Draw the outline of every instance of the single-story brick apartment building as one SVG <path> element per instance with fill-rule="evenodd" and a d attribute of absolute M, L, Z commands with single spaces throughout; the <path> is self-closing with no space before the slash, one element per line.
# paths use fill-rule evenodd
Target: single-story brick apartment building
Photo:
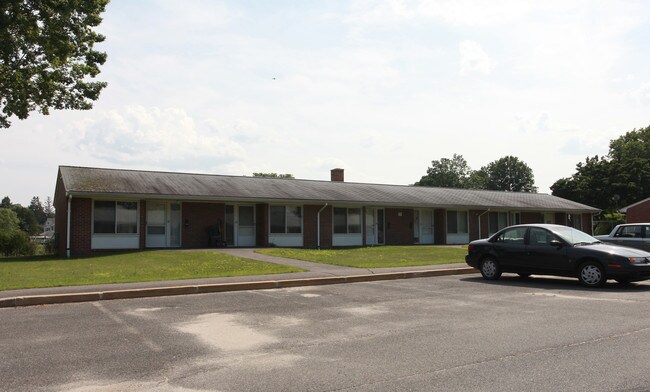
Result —
<path fill-rule="evenodd" d="M 260 247 L 266 246 L 322 248 L 349 246 L 436 244 L 463 244 L 475 239 L 485 237 L 508 225 L 523 223 L 553 223 L 569 225 L 591 233 L 593 214 L 598 213 L 598 209 L 547 194 L 509 192 L 354 183 L 344 182 L 344 169 L 332 169 L 330 181 L 267 178 L 60 166 L 55 193 L 57 243 L 60 254 L 75 255 L 89 254 L 97 251 L 160 248 L 202 248 L 211 246 Z"/>

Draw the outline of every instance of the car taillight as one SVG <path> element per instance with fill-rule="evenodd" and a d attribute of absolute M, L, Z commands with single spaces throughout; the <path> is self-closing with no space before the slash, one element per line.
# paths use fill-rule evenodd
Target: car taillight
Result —
<path fill-rule="evenodd" d="M 468 253 L 471 252 L 471 251 L 473 247 L 473 246 L 472 244 L 468 244 L 467 251 L 468 249 Z"/>

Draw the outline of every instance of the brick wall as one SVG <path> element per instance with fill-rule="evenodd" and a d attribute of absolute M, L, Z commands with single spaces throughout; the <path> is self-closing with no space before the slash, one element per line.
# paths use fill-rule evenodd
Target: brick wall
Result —
<path fill-rule="evenodd" d="M 71 221 L 70 244 L 71 256 L 87 255 L 92 253 L 91 247 L 92 225 L 92 199 L 88 198 L 77 198 L 73 197 L 71 204 Z"/>
<path fill-rule="evenodd" d="M 200 202 L 184 202 L 182 205 L 182 248 L 205 248 L 209 246 L 208 227 L 215 225 L 219 225 L 223 237 L 224 232 L 225 212 L 225 205 L 222 203 Z"/>
<path fill-rule="evenodd" d="M 256 213 L 256 246 L 263 247 L 268 246 L 269 242 L 268 234 L 269 232 L 269 204 L 257 204 L 255 209 Z"/>
<path fill-rule="evenodd" d="M 434 209 L 434 243 L 439 245 L 446 244 L 447 223 L 446 220 L 446 210 L 442 209 Z"/>
<path fill-rule="evenodd" d="M 318 244 L 317 236 L 318 231 L 317 228 L 318 212 L 324 205 L 303 205 L 303 246 L 307 248 L 317 248 Z M 321 240 L 320 242 L 321 248 L 332 248 L 332 215 L 333 211 L 332 206 L 328 206 L 320 213 L 320 234 Z"/>
<path fill-rule="evenodd" d="M 414 218 L 414 214 L 413 209 L 403 208 L 385 208 L 386 222 L 386 245 L 412 245 L 414 242 L 413 230 Z"/>
<path fill-rule="evenodd" d="M 627 209 L 626 216 L 626 223 L 641 223 L 650 222 L 650 200 L 641 203 L 633 207 Z"/>
<path fill-rule="evenodd" d="M 544 223 L 544 216 L 542 213 L 538 212 L 521 212 L 521 223 L 524 224 L 540 223 Z"/>
<path fill-rule="evenodd" d="M 566 213 L 558 212 L 556 213 L 555 214 L 555 224 L 563 225 L 567 225 L 568 222 Z"/>

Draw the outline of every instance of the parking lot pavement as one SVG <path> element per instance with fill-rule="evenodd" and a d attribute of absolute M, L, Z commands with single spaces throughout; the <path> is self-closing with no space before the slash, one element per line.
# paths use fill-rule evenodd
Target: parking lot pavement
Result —
<path fill-rule="evenodd" d="M 254 291 L 248 291 L 6 309 L 0 309 L 0 346 L 2 350 L 0 391 L 102 391 L 127 390 L 177 391 L 200 390 L 242 391 L 331 391 L 338 390 L 361 391 L 420 390 L 425 391 L 597 391 L 650 390 L 650 375 L 643 364 L 650 362 L 650 284 L 642 283 L 624 287 L 612 283 L 598 290 L 583 289 L 575 279 L 537 278 L 525 281 L 506 274 L 498 282 L 488 282 L 475 275 L 465 275 Z"/>

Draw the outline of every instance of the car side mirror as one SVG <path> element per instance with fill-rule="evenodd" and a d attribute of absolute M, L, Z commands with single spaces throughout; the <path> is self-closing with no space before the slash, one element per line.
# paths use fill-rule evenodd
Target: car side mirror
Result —
<path fill-rule="evenodd" d="M 561 241 L 557 240 L 553 240 L 551 241 L 550 241 L 549 245 L 559 248 L 560 248 L 564 245 L 563 244 Z"/>

